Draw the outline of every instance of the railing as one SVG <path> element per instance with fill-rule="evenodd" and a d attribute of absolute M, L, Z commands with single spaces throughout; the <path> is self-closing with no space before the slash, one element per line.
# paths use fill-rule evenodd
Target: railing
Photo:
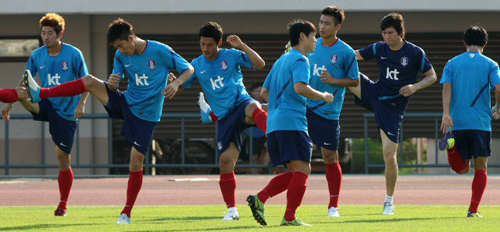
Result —
<path fill-rule="evenodd" d="M 185 119 L 190 119 L 194 118 L 199 119 L 201 115 L 194 113 L 168 113 L 162 115 L 161 119 L 181 119 L 181 132 L 180 136 L 181 148 L 181 164 L 152 164 L 151 161 L 150 152 L 146 153 L 144 168 L 146 174 L 149 175 L 152 168 L 219 168 L 219 163 L 217 149 L 215 149 L 215 163 L 199 164 L 186 164 L 186 158 L 185 145 L 186 141 L 185 124 Z M 80 120 L 107 120 L 108 122 L 107 128 L 108 150 L 108 155 L 109 159 L 108 164 L 82 164 L 80 161 L 80 131 L 78 125 L 76 132 L 76 140 L 75 163 L 71 165 L 74 168 L 87 168 L 91 169 L 110 168 L 125 168 L 129 167 L 129 164 L 113 164 L 113 138 L 112 134 L 113 130 L 113 123 L 106 113 L 97 113 L 93 114 L 86 114 L 81 117 Z M 46 127 L 44 122 L 40 122 L 41 128 L 41 152 L 42 160 L 41 164 L 26 164 L 18 165 L 10 164 L 10 140 L 9 136 L 10 132 L 10 121 L 4 121 L 5 129 L 4 147 L 5 155 L 4 164 L 0 165 L 0 169 L 5 169 L 5 176 L 10 176 L 10 169 L 54 169 L 59 167 L 54 164 L 46 164 L 45 139 L 45 135 Z M 246 168 L 269 168 L 269 165 L 265 165 L 253 164 L 251 157 L 253 153 L 251 144 L 253 140 L 250 140 L 249 164 L 238 164 L 237 167 Z M 11 114 L 10 120 L 25 120 L 32 119 L 32 114 Z M 128 153 L 123 155 L 130 155 Z"/>
<path fill-rule="evenodd" d="M 414 118 L 428 118 L 434 120 L 434 129 L 435 151 L 435 164 L 405 164 L 403 159 L 404 153 L 402 143 L 404 136 L 404 119 L 402 123 L 401 122 L 400 139 L 401 143 L 399 144 L 400 154 L 399 163 L 399 167 L 420 168 L 449 168 L 449 164 L 439 164 L 438 145 L 439 138 L 440 124 L 439 123 L 442 117 L 442 113 L 406 113 L 404 116 L 405 119 Z M 365 174 L 369 174 L 369 168 L 374 167 L 385 167 L 385 164 L 370 164 L 369 161 L 368 126 L 368 119 L 374 119 L 375 117 L 374 113 L 364 113 L 364 131 L 365 159 Z M 490 164 L 489 162 L 488 167 L 500 167 L 500 164 Z M 378 133 L 376 137 L 380 137 Z"/>

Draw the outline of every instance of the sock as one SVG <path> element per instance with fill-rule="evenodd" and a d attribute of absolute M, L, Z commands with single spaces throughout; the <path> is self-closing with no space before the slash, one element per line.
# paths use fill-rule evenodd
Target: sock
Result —
<path fill-rule="evenodd" d="M 73 172 L 71 168 L 67 169 L 69 170 L 60 171 L 59 173 L 58 180 L 60 196 L 60 204 L 59 202 L 58 208 L 68 209 L 67 208 L 67 204 L 69 197 L 69 196 L 73 181 Z"/>
<path fill-rule="evenodd" d="M 256 122 L 256 126 L 260 129 L 265 133 L 267 133 L 267 112 L 266 112 L 260 108 L 256 108 L 252 114 L 252 117 L 255 122 Z"/>
<path fill-rule="evenodd" d="M 122 214 L 126 213 L 125 214 L 130 218 L 131 216 L 131 212 L 142 186 L 143 178 L 143 170 L 141 170 L 136 172 L 132 171 L 129 171 L 130 173 L 127 190 L 127 197 L 126 204 L 124 208 L 121 213 Z"/>
<path fill-rule="evenodd" d="M 85 92 L 87 90 L 86 89 L 85 85 L 82 78 L 76 80 L 68 82 L 65 83 L 51 88 L 41 88 L 40 91 L 40 99 L 44 99 L 52 97 L 71 97 Z"/>
<path fill-rule="evenodd" d="M 342 181 L 342 170 L 340 165 L 338 161 L 337 163 L 331 164 L 326 164 L 326 179 L 327 179 L 330 196 L 330 201 L 328 207 L 329 210 L 332 207 L 338 208 L 339 195 L 341 187 Z"/>
<path fill-rule="evenodd" d="M 306 184 L 308 177 L 309 176 L 304 173 L 300 172 L 294 172 L 294 174 L 290 182 L 287 194 L 287 206 L 285 214 L 285 220 L 290 221 L 296 220 L 295 219 L 295 214 L 296 210 L 301 204 L 306 188 Z"/>
<path fill-rule="evenodd" d="M 464 159 L 459 153 L 456 149 L 455 147 L 452 148 L 447 150 L 448 155 L 448 159 L 450 166 L 456 173 L 460 173 L 465 169 L 467 168 L 467 165 Z"/>
<path fill-rule="evenodd" d="M 392 204 L 393 204 L 393 196 L 390 196 L 386 195 L 384 202 L 388 202 Z"/>
<path fill-rule="evenodd" d="M 235 207 L 236 207 L 235 198 L 236 182 L 235 175 L 234 171 L 229 173 L 221 173 L 220 176 L 220 181 L 219 183 L 223 198 L 228 208 Z"/>
<path fill-rule="evenodd" d="M 0 89 L 0 101 L 4 103 L 13 103 L 17 101 L 18 99 L 18 95 L 16 89 Z"/>
<path fill-rule="evenodd" d="M 282 192 L 288 189 L 290 181 L 294 175 L 293 172 L 286 172 L 288 173 L 283 173 L 274 177 L 268 184 L 265 188 L 258 193 L 258 198 L 264 203 L 270 198 L 281 193 Z"/>
<path fill-rule="evenodd" d="M 217 122 L 218 120 L 218 118 L 211 110 L 210 114 L 209 114 L 212 120 L 212 122 Z"/>
<path fill-rule="evenodd" d="M 469 209 L 471 212 L 476 213 L 478 212 L 478 207 L 481 201 L 482 197 L 487 185 L 487 171 L 485 170 L 477 170 L 476 169 L 474 178 L 472 184 L 472 194 L 471 201 Z"/>

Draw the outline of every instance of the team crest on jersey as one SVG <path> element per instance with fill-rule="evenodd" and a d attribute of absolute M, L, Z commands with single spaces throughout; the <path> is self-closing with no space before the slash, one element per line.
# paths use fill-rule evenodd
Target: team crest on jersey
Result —
<path fill-rule="evenodd" d="M 220 68 L 223 70 L 227 70 L 228 66 L 228 62 L 225 60 L 224 60 L 220 62 Z"/>
<path fill-rule="evenodd" d="M 403 66 L 407 66 L 409 62 L 409 61 L 408 57 L 402 57 L 401 60 L 401 65 Z"/>
<path fill-rule="evenodd" d="M 332 55 L 331 60 L 330 60 L 332 64 L 334 64 L 338 61 L 338 57 L 337 54 L 333 54 L 335 55 Z"/>
<path fill-rule="evenodd" d="M 148 61 L 148 65 L 149 69 L 153 70 L 154 69 L 156 68 L 156 64 L 155 60 L 152 59 Z"/>
<path fill-rule="evenodd" d="M 69 69 L 69 65 L 68 61 L 63 61 L 62 66 L 62 70 L 67 71 Z"/>

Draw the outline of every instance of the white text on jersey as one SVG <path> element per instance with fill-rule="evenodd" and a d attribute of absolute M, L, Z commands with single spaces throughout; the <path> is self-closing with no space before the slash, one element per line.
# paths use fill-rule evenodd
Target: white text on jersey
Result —
<path fill-rule="evenodd" d="M 216 80 L 213 80 L 211 77 L 210 79 L 212 86 L 213 90 L 215 90 L 223 87 L 224 85 L 223 81 L 223 77 L 219 76 L 218 77 Z"/>
<path fill-rule="evenodd" d="M 320 76 L 322 72 L 326 70 L 325 66 L 324 65 L 320 67 L 319 68 L 317 64 L 314 64 L 313 75 Z"/>
<path fill-rule="evenodd" d="M 60 85 L 59 81 L 59 77 L 60 78 L 62 77 L 58 75 L 58 73 L 55 74 L 55 76 L 51 76 L 50 72 L 48 75 L 49 86 L 50 85 Z"/>
<path fill-rule="evenodd" d="M 389 79 L 398 80 L 398 77 L 397 76 L 399 73 L 397 69 L 395 69 L 392 71 L 388 68 L 390 67 L 387 67 L 386 72 L 386 78 Z"/>
<path fill-rule="evenodd" d="M 147 82 L 148 78 L 149 77 L 144 74 L 142 76 L 138 76 L 138 74 L 135 74 L 136 80 L 136 85 L 139 86 L 139 85 L 144 86 L 144 85 L 149 86 L 149 83 Z"/>

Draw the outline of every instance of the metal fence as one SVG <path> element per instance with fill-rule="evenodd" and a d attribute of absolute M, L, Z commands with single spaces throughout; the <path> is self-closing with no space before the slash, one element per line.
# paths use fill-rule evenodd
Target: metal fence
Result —
<path fill-rule="evenodd" d="M 407 113 L 404 115 L 405 119 L 414 118 L 427 119 L 434 120 L 434 124 L 435 156 L 434 164 L 410 164 L 404 163 L 404 152 L 402 142 L 399 145 L 400 152 L 398 161 L 399 163 L 399 167 L 422 168 L 449 168 L 449 164 L 439 164 L 438 146 L 438 142 L 440 139 L 440 125 L 439 123 L 442 117 L 442 113 Z M 370 164 L 369 159 L 369 140 L 368 119 L 375 119 L 374 113 L 364 113 L 364 129 L 365 161 L 365 174 L 368 174 L 371 167 L 385 167 L 385 164 Z M 400 136 L 400 140 L 398 141 L 403 141 L 404 137 L 404 119 L 401 125 Z M 500 167 L 500 164 L 489 163 L 487 167 Z"/>
<path fill-rule="evenodd" d="M 199 164 L 190 164 L 186 163 L 186 152 L 185 119 L 199 119 L 200 115 L 196 113 L 168 113 L 162 115 L 161 119 L 181 119 L 181 131 L 179 139 L 181 144 L 180 149 L 181 162 L 177 164 L 154 164 L 150 162 L 150 152 L 146 153 L 144 168 L 146 175 L 150 175 L 151 168 L 219 168 L 219 163 L 217 149 L 215 149 L 215 159 L 213 163 Z M 87 168 L 91 169 L 112 168 L 127 168 L 130 164 L 113 164 L 113 137 L 112 133 L 113 127 L 113 119 L 110 119 L 106 113 L 98 113 L 94 114 L 85 114 L 79 120 L 107 120 L 108 157 L 109 161 L 108 164 L 82 164 L 80 161 L 80 131 L 78 126 L 76 131 L 75 152 L 75 163 L 71 164 L 72 168 Z M 11 169 L 53 169 L 59 166 L 52 164 L 46 164 L 45 139 L 45 135 L 46 127 L 44 122 L 40 122 L 41 132 L 41 152 L 42 160 L 41 164 L 11 164 L 10 161 L 10 123 L 9 121 L 4 121 L 5 128 L 4 147 L 5 155 L 4 164 L 0 164 L 0 169 L 5 170 L 5 175 L 9 177 Z M 250 141 L 249 164 L 238 164 L 237 167 L 244 168 L 270 168 L 269 165 L 253 164 L 251 157 L 253 153 L 252 148 L 252 138 Z M 11 114 L 10 120 L 25 120 L 32 119 L 32 114 Z M 215 138 L 217 129 L 215 132 Z"/>

